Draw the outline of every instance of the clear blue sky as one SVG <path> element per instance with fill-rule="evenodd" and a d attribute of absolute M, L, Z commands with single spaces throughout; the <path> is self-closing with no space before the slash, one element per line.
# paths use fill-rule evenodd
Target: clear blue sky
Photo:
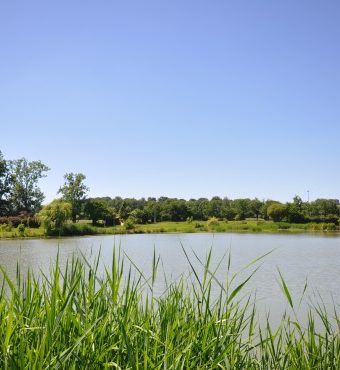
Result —
<path fill-rule="evenodd" d="M 48 201 L 54 198 L 66 172 L 84 172 L 93 196 L 141 196 L 208 197 L 214 196 L 272 198 L 288 202 L 296 193 L 306 199 L 308 189 L 312 200 L 318 197 L 340 198 L 340 1 L 258 1 L 203 1 L 199 0 L 163 1 L 12 1 L 0 2 L 0 149 L 7 159 L 26 157 L 30 160 L 40 159 L 51 168 L 47 178 L 40 183 Z"/>

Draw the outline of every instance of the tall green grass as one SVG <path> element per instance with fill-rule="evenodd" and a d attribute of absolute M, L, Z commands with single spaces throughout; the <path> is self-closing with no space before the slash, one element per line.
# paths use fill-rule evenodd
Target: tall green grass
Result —
<path fill-rule="evenodd" d="M 151 276 L 147 277 L 124 258 L 120 250 L 114 250 L 111 269 L 106 268 L 104 275 L 98 275 L 99 257 L 91 264 L 87 260 L 74 257 L 63 269 L 57 260 L 49 276 L 41 273 L 37 278 L 30 273 L 23 279 L 18 269 L 16 281 L 10 279 L 5 270 L 1 268 L 4 281 L 0 294 L 0 369 L 221 369 L 340 369 L 340 356 L 339 319 L 336 313 L 331 317 L 321 305 L 310 309 L 306 327 L 299 323 L 295 316 L 283 315 L 281 325 L 273 329 L 268 321 L 261 328 L 257 322 L 256 307 L 251 297 L 242 297 L 246 285 L 254 273 L 254 268 L 242 282 L 237 279 L 243 274 L 228 274 L 227 282 L 220 282 L 216 277 L 216 269 L 211 267 L 211 250 L 204 261 L 197 260 L 203 265 L 200 273 L 183 248 L 191 270 L 191 278 L 182 277 L 175 281 L 167 283 L 164 293 L 156 296 L 154 292 L 160 259 L 155 254 L 150 262 L 152 266 Z M 290 306 L 294 311 L 294 303 L 283 277 L 279 274 L 280 284 Z M 321 329 L 316 330 L 315 320 L 321 320 Z M 220 289 L 217 296 L 211 292 L 216 286 Z M 226 266 L 230 272 L 230 255 Z M 245 271 L 254 265 L 250 264 Z"/>

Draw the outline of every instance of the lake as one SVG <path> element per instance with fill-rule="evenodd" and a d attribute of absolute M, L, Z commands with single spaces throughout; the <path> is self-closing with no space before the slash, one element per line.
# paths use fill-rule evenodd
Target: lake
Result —
<path fill-rule="evenodd" d="M 272 251 L 255 266 L 261 265 L 247 285 L 247 289 L 243 293 L 255 292 L 258 305 L 262 312 L 270 312 L 273 317 L 278 317 L 287 306 L 278 283 L 278 269 L 280 270 L 292 294 L 295 304 L 298 304 L 307 278 L 308 288 L 305 295 L 304 308 L 308 303 L 310 298 L 315 303 L 321 297 L 329 310 L 335 305 L 338 310 L 340 303 L 340 237 L 336 235 L 329 236 L 310 234 L 280 234 L 197 233 L 193 234 L 140 234 L 112 236 L 97 236 L 74 238 L 30 240 L 0 240 L 0 263 L 8 272 L 11 277 L 15 278 L 17 261 L 22 271 L 29 269 L 37 273 L 41 270 L 47 273 L 59 250 L 59 259 L 62 266 L 74 254 L 79 255 L 84 254 L 90 261 L 101 251 L 99 273 L 104 272 L 104 265 L 110 266 L 114 246 L 119 247 L 138 267 L 146 277 L 150 277 L 153 252 L 161 257 L 160 270 L 155 287 L 156 294 L 164 292 L 165 284 L 163 269 L 168 279 L 173 280 L 183 274 L 188 277 L 190 267 L 182 248 L 186 250 L 197 272 L 202 272 L 202 268 L 196 256 L 204 261 L 210 248 L 212 248 L 212 270 L 226 254 L 231 253 L 231 272 L 237 272 L 255 258 Z M 224 257 L 216 276 L 220 282 L 225 282 L 227 275 L 227 257 Z M 252 267 L 240 275 L 236 285 L 249 275 L 255 268 Z"/>

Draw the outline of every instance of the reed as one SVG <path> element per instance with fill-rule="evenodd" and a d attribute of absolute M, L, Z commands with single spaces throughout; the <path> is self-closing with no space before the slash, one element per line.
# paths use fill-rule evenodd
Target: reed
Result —
<path fill-rule="evenodd" d="M 114 249 L 111 267 L 106 269 L 104 274 L 98 274 L 99 256 L 91 264 L 86 259 L 73 257 L 63 269 L 57 259 L 49 275 L 35 276 L 29 272 L 23 279 L 18 267 L 16 282 L 11 280 L 5 270 L 1 268 L 3 282 L 0 294 L 0 369 L 250 369 L 338 369 L 340 364 L 340 354 L 339 319 L 335 310 L 331 318 L 321 304 L 309 309 L 307 325 L 301 325 L 294 315 L 283 314 L 280 326 L 272 329 L 268 319 L 265 325 L 260 326 L 257 321 L 256 304 L 251 296 L 243 295 L 245 286 L 255 272 L 254 266 L 263 256 L 247 266 L 242 273 L 231 274 L 229 255 L 227 260 L 228 278 L 226 282 L 220 282 L 216 277 L 216 269 L 211 266 L 211 250 L 204 262 L 195 257 L 202 265 L 202 272 L 198 271 L 183 247 L 191 272 L 191 278 L 183 277 L 167 284 L 164 293 L 156 296 L 154 289 L 161 260 L 153 253 L 151 277 L 147 277 L 127 259 L 119 249 Z M 289 304 L 294 312 L 294 303 L 283 277 L 279 273 L 279 281 Z M 316 329 L 315 320 L 321 321 L 321 329 Z M 237 279 L 249 270 L 248 276 L 242 280 Z M 216 286 L 219 293 L 216 297 Z"/>

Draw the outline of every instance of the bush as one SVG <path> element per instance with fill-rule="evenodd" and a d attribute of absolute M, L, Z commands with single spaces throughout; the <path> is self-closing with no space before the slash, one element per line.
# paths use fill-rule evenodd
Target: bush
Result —
<path fill-rule="evenodd" d="M 17 229 L 20 236 L 24 236 L 25 232 L 25 225 L 21 223 L 21 224 L 18 225 Z"/>
<path fill-rule="evenodd" d="M 287 208 L 285 205 L 277 203 L 274 203 L 268 207 L 267 213 L 270 218 L 275 222 L 279 222 L 283 220 L 287 215 Z"/>
<path fill-rule="evenodd" d="M 0 226 L 0 230 L 4 232 L 11 232 L 13 228 L 14 227 L 10 224 L 1 224 Z"/>
<path fill-rule="evenodd" d="M 128 218 L 124 224 L 125 229 L 127 230 L 131 230 L 135 228 L 135 225 L 132 219 Z"/>
<path fill-rule="evenodd" d="M 337 228 L 335 224 L 333 223 L 322 223 L 320 226 L 321 230 L 324 231 L 335 231 Z"/>
<path fill-rule="evenodd" d="M 337 226 L 339 226 L 339 217 L 336 215 L 328 215 L 323 217 L 319 216 L 311 216 L 306 218 L 306 221 L 319 224 L 324 223 L 333 223 Z"/>
<path fill-rule="evenodd" d="M 66 236 L 81 235 L 79 236 L 86 235 L 92 235 L 96 234 L 96 229 L 92 226 L 88 224 L 76 223 L 68 223 L 70 224 L 66 224 L 63 226 L 61 235 Z"/>
<path fill-rule="evenodd" d="M 220 223 L 219 222 L 217 218 L 216 217 L 212 217 L 207 221 L 207 225 L 209 228 L 213 228 L 219 226 Z"/>
<path fill-rule="evenodd" d="M 40 227 L 40 223 L 37 217 L 33 216 L 30 216 L 26 218 L 26 224 L 24 221 L 24 223 L 27 227 L 34 228 L 38 228 Z"/>
<path fill-rule="evenodd" d="M 27 227 L 37 228 L 41 225 L 40 224 L 38 220 L 35 216 L 29 215 L 21 215 L 17 216 L 7 216 L 0 217 L 0 224 L 3 224 L 10 225 L 16 228 L 17 227 L 21 224 L 22 224 Z"/>

